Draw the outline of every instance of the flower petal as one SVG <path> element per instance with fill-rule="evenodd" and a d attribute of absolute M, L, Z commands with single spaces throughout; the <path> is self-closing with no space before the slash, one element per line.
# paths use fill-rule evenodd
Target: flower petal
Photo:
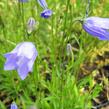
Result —
<path fill-rule="evenodd" d="M 46 9 L 41 13 L 41 17 L 45 18 L 49 18 L 52 14 L 53 13 L 52 10 L 48 9 Z"/>
<path fill-rule="evenodd" d="M 10 109 L 18 109 L 17 105 L 15 104 L 17 103 L 13 103 L 12 102 L 11 107 Z"/>
<path fill-rule="evenodd" d="M 109 40 L 109 32 L 106 30 L 105 29 L 99 28 L 95 26 L 87 25 L 83 25 L 84 30 L 90 34 L 97 37 L 101 40 Z"/>
<path fill-rule="evenodd" d="M 36 50 L 34 45 L 32 44 L 34 43 L 28 42 L 25 42 L 21 43 L 21 45 L 19 49 L 17 51 L 17 55 L 20 56 L 24 56 L 28 58 L 29 59 L 31 59 L 33 57 L 34 53 Z"/>
<path fill-rule="evenodd" d="M 29 72 L 28 64 L 29 60 L 25 57 L 20 57 L 20 58 L 17 64 L 18 64 L 18 66 L 17 70 L 19 75 L 22 80 L 24 80 L 27 76 Z"/>
<path fill-rule="evenodd" d="M 4 70 L 13 70 L 17 68 L 17 64 L 16 63 L 18 59 L 16 54 L 11 54 L 9 53 L 4 55 L 7 59 L 4 66 Z"/>
<path fill-rule="evenodd" d="M 95 17 L 90 17 L 86 19 L 85 18 L 85 22 L 87 22 L 87 23 L 97 27 L 105 29 L 109 29 L 109 18 L 105 18 Z"/>
<path fill-rule="evenodd" d="M 29 60 L 28 65 L 29 71 L 32 71 L 33 69 L 32 70 L 34 62 L 38 54 L 36 50 L 36 54 L 35 52 L 34 55 L 30 61 Z"/>

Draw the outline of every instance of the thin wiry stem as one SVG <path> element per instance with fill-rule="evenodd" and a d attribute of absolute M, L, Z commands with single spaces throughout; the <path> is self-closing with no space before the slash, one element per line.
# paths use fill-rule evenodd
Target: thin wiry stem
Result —
<path fill-rule="evenodd" d="M 88 0 L 88 3 L 86 9 L 86 17 L 88 17 L 90 8 L 90 0 Z"/>

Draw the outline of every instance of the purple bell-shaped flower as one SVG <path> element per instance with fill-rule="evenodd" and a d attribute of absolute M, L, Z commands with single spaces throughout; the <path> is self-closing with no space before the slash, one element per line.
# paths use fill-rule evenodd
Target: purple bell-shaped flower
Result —
<path fill-rule="evenodd" d="M 40 6 L 44 9 L 41 13 L 41 17 L 44 18 L 48 18 L 53 14 L 52 10 L 48 9 L 48 7 L 46 1 L 47 0 L 37 0 Z"/>
<path fill-rule="evenodd" d="M 41 17 L 45 18 L 49 18 L 52 14 L 53 13 L 52 10 L 46 9 L 42 12 L 41 13 Z"/>
<path fill-rule="evenodd" d="M 96 37 L 100 39 L 101 40 L 109 40 L 109 18 L 105 18 L 95 17 L 89 17 L 85 19 L 83 23 L 83 28 L 85 31 L 91 35 Z"/>
<path fill-rule="evenodd" d="M 23 43 L 19 43 L 16 47 L 15 49 L 8 53 L 4 55 L 6 59 L 5 65 L 4 66 L 4 70 L 17 70 L 19 75 L 22 80 L 24 80 L 27 76 L 29 72 L 32 72 L 33 65 L 36 58 L 38 54 L 37 50 L 36 49 L 34 44 L 30 42 L 21 42 Z"/>

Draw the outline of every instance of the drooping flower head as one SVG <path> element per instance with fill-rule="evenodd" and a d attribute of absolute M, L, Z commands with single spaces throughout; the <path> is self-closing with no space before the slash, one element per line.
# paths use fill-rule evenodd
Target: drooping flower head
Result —
<path fill-rule="evenodd" d="M 41 17 L 45 18 L 49 18 L 52 14 L 53 13 L 52 10 L 46 9 L 42 12 L 41 13 Z"/>
<path fill-rule="evenodd" d="M 42 14 L 40 14 L 42 18 L 48 18 L 53 14 L 52 10 L 48 9 L 48 4 L 47 6 L 46 0 L 37 0 L 40 6 L 44 9 L 41 13 Z"/>
<path fill-rule="evenodd" d="M 30 42 L 21 42 L 23 43 L 19 43 L 15 48 L 15 49 L 8 53 L 4 55 L 6 59 L 5 65 L 4 66 L 4 70 L 17 70 L 19 75 L 22 80 L 24 80 L 27 76 L 29 72 L 32 72 L 33 65 L 36 58 L 38 54 L 37 50 L 36 49 L 34 44 Z"/>
<path fill-rule="evenodd" d="M 89 17 L 85 19 L 83 25 L 83 29 L 88 33 L 91 35 L 96 37 L 100 39 L 101 40 L 109 40 L 109 18 L 105 18 L 95 17 Z"/>
<path fill-rule="evenodd" d="M 17 103 L 12 103 L 10 109 L 18 109 L 17 105 L 15 104 Z"/>
<path fill-rule="evenodd" d="M 35 30 L 36 24 L 36 22 L 34 18 L 32 17 L 31 16 L 28 20 L 27 25 L 27 31 L 29 35 L 33 30 Z"/>

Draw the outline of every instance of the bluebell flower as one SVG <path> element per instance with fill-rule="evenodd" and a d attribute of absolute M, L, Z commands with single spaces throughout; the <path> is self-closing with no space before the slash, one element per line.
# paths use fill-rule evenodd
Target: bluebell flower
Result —
<path fill-rule="evenodd" d="M 45 18 L 49 18 L 52 14 L 53 13 L 52 10 L 48 9 L 47 2 L 46 4 L 46 0 L 38 0 L 39 5 L 44 9 L 41 13 L 41 17 Z"/>
<path fill-rule="evenodd" d="M 36 22 L 34 18 L 32 17 L 31 16 L 28 20 L 27 25 L 27 31 L 29 35 L 33 30 L 35 30 L 36 24 Z"/>
<path fill-rule="evenodd" d="M 52 14 L 53 13 L 52 10 L 48 9 L 46 9 L 42 12 L 41 13 L 41 17 L 45 18 L 49 18 Z"/>
<path fill-rule="evenodd" d="M 18 109 L 17 105 L 15 104 L 17 103 L 12 103 L 10 109 Z"/>
<path fill-rule="evenodd" d="M 42 8 L 47 9 L 48 6 L 47 5 L 46 0 L 37 0 L 39 4 Z"/>
<path fill-rule="evenodd" d="M 21 42 L 23 43 L 19 43 L 15 48 L 15 49 L 8 53 L 4 55 L 6 59 L 5 65 L 4 66 L 4 70 L 17 70 L 19 75 L 22 80 L 24 80 L 27 76 L 29 72 L 32 72 L 33 65 L 36 58 L 38 54 L 37 50 L 36 49 L 34 44 L 30 42 Z"/>
<path fill-rule="evenodd" d="M 28 2 L 28 0 L 17 0 L 20 2 Z"/>
<path fill-rule="evenodd" d="M 83 23 L 83 28 L 85 31 L 91 35 L 96 37 L 100 39 L 101 40 L 109 40 L 109 18 L 105 18 L 95 17 L 89 17 L 85 19 Z"/>

